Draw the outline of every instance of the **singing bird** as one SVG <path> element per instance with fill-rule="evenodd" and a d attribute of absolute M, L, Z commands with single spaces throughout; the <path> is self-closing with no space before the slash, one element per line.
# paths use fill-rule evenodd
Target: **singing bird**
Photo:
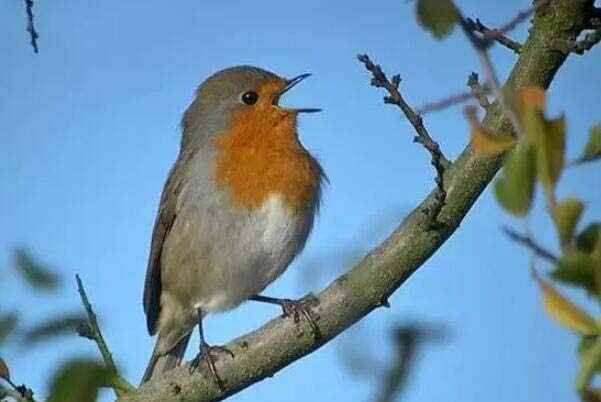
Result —
<path fill-rule="evenodd" d="M 249 299 L 278 304 L 284 308 L 285 314 L 303 307 L 288 299 L 277 299 L 259 295 L 267 286 L 280 276 L 304 247 L 319 206 L 321 190 L 325 175 L 319 164 L 301 144 L 296 130 L 298 113 L 320 111 L 312 108 L 287 108 L 279 105 L 280 96 L 310 75 L 304 74 L 288 80 L 261 68 L 249 66 L 236 66 L 217 72 L 199 86 L 195 98 L 185 112 L 182 121 L 182 135 L 179 155 L 168 176 L 162 195 L 153 231 L 146 275 L 143 301 L 149 335 L 159 335 L 142 383 L 180 364 L 193 329 L 197 324 L 200 332 L 200 352 L 194 363 L 206 362 L 221 387 L 223 387 L 214 365 L 215 354 L 225 348 L 207 345 L 204 338 L 202 320 L 207 314 L 228 310 Z"/>

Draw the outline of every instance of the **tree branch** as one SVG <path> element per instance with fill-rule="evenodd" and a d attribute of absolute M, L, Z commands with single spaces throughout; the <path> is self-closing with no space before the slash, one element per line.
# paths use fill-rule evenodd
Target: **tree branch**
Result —
<path fill-rule="evenodd" d="M 511 50 L 517 54 L 519 54 L 521 50 L 522 45 L 519 43 L 509 38 L 505 35 L 499 30 L 495 29 L 491 29 L 486 26 L 478 19 L 474 20 L 470 18 L 466 18 L 466 22 L 469 28 L 473 31 L 481 33 L 485 39 L 486 38 L 491 39 L 506 47 Z"/>
<path fill-rule="evenodd" d="M 508 227 L 504 227 L 503 230 L 506 235 L 513 241 L 523 245 L 532 251 L 535 255 L 544 259 L 552 263 L 557 263 L 559 258 L 546 249 L 535 242 L 530 236 L 521 234 Z"/>
<path fill-rule="evenodd" d="M 446 192 L 444 184 L 444 176 L 445 170 L 449 163 L 441 151 L 438 143 L 432 139 L 427 130 L 423 124 L 423 120 L 419 114 L 415 113 L 411 107 L 404 100 L 398 89 L 401 79 L 399 75 L 394 75 L 391 80 L 388 79 L 379 65 L 374 64 L 367 54 L 357 56 L 358 60 L 363 63 L 366 69 L 371 72 L 372 76 L 371 85 L 380 88 L 384 88 L 389 94 L 383 98 L 385 103 L 397 105 L 414 128 L 417 134 L 414 138 L 414 142 L 420 143 L 431 154 L 431 163 L 434 167 L 437 173 L 435 181 L 437 185 L 437 189 L 435 196 L 437 202 L 424 210 L 430 219 L 431 226 L 435 226 L 439 223 L 437 218 L 445 203 L 446 196 Z"/>
<path fill-rule="evenodd" d="M 427 113 L 438 111 L 469 101 L 475 98 L 474 92 L 470 90 L 456 94 L 434 101 L 426 103 L 416 109 L 416 114 L 423 115 Z"/>
<path fill-rule="evenodd" d="M 601 41 L 601 26 L 592 32 L 586 34 L 582 40 L 567 41 L 555 40 L 555 48 L 560 51 L 567 53 L 571 52 L 576 54 L 583 55 L 587 51 L 588 51 Z"/>
<path fill-rule="evenodd" d="M 273 375 L 281 369 L 319 348 L 376 308 L 408 279 L 454 232 L 501 165 L 502 158 L 486 159 L 474 156 L 469 145 L 445 173 L 446 202 L 439 215 L 439 220 L 445 224 L 428 231 L 428 217 L 421 211 L 436 202 L 436 190 L 414 209 L 388 238 L 348 272 L 338 278 L 316 296 L 318 303 L 313 309 L 322 337 L 319 341 L 315 340 L 306 322 L 296 325 L 292 319 L 279 317 L 270 321 L 257 330 L 236 339 L 225 346 L 235 354 L 235 359 L 218 359 L 216 366 L 225 385 L 225 390 L 221 391 L 204 367 L 191 376 L 187 365 L 175 369 L 120 398 L 119 402 L 147 402 L 175 400 L 182 402 L 197 402 L 221 400 L 255 383 Z M 590 3 L 579 0 L 554 0 L 544 11 L 535 15 L 533 28 L 503 89 L 514 91 L 529 85 L 547 88 L 567 56 L 550 48 L 549 44 L 555 37 L 573 41 L 583 29 Z M 504 116 L 499 105 L 493 105 L 483 120 L 483 126 L 494 132 L 510 131 L 512 125 Z"/>
<path fill-rule="evenodd" d="M 27 32 L 29 33 L 31 46 L 33 47 L 35 53 L 38 53 L 38 49 L 37 40 L 39 37 L 39 35 L 35 29 L 34 22 L 33 7 L 34 5 L 33 0 L 25 0 L 25 4 L 27 16 Z"/>
<path fill-rule="evenodd" d="M 105 341 L 100 329 L 96 316 L 90 303 L 79 275 L 76 275 L 78 290 L 88 318 L 88 322 L 77 330 L 79 335 L 94 341 L 97 345 L 106 367 L 111 374 L 110 382 L 117 395 L 135 390 L 135 388 L 122 377 L 119 374 L 111 353 Z"/>
<path fill-rule="evenodd" d="M 479 83 L 479 77 L 477 73 L 473 72 L 468 77 L 467 84 L 470 89 L 473 96 L 478 102 L 481 107 L 486 111 L 490 107 L 490 103 L 488 99 L 487 94 L 489 91 L 487 87 L 483 86 Z"/>
<path fill-rule="evenodd" d="M 486 110 L 490 105 L 487 95 L 491 90 L 485 85 L 481 85 L 478 80 L 478 74 L 473 72 L 472 72 L 468 78 L 467 84 L 471 91 L 464 92 L 446 97 L 435 101 L 429 102 L 417 108 L 415 112 L 419 115 L 441 110 L 459 104 L 464 103 L 472 99 L 476 99 L 482 108 Z"/>
<path fill-rule="evenodd" d="M 479 58 L 486 77 L 487 83 L 500 106 L 504 114 L 508 117 L 512 124 L 512 131 L 515 132 L 518 138 L 523 138 L 520 122 L 516 114 L 510 106 L 507 101 L 497 77 L 496 72 L 488 51 L 490 40 L 479 38 L 470 30 L 469 25 L 464 17 L 460 15 L 459 22 L 466 36 L 476 52 Z"/>

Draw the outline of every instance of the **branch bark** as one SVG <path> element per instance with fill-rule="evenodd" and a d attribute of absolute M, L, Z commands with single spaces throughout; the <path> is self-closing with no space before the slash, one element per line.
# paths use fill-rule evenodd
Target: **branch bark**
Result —
<path fill-rule="evenodd" d="M 426 213 L 436 201 L 434 191 L 404 219 L 388 239 L 368 254 L 348 272 L 338 278 L 316 296 L 316 302 L 313 308 L 322 337 L 316 342 L 307 323 L 302 320 L 298 326 L 292 320 L 279 317 L 270 321 L 257 330 L 231 341 L 226 347 L 234 353 L 235 359 L 224 358 L 217 361 L 216 366 L 225 384 L 222 392 L 205 369 L 190 376 L 188 365 L 174 369 L 163 377 L 145 384 L 137 390 L 119 398 L 119 402 L 143 402 L 176 400 L 182 402 L 214 401 L 223 399 L 259 381 L 272 376 L 282 368 L 311 353 L 338 335 L 373 310 L 385 304 L 386 299 L 403 284 L 454 232 L 501 165 L 502 158 L 490 159 L 475 158 L 468 146 L 446 172 L 444 182 L 447 193 L 446 201 L 437 219 L 442 225 L 432 228 Z M 553 0 L 534 17 L 533 27 L 505 86 L 510 91 L 526 86 L 548 87 L 568 55 L 552 49 L 551 43 L 558 38 L 574 41 L 585 26 L 593 5 L 593 0 Z M 494 132 L 509 132 L 512 124 L 505 118 L 499 105 L 494 103 L 488 111 L 482 125 Z"/>

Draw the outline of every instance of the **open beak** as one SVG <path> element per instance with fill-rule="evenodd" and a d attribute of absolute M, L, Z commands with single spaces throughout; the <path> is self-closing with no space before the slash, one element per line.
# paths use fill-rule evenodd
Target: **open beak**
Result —
<path fill-rule="evenodd" d="M 275 96 L 273 103 L 277 105 L 281 96 L 302 81 L 312 75 L 309 73 L 305 73 L 288 80 L 287 80 L 286 84 L 282 90 Z M 298 113 L 312 113 L 319 112 L 323 109 L 315 108 L 291 108 L 287 110 L 294 111 Z"/>

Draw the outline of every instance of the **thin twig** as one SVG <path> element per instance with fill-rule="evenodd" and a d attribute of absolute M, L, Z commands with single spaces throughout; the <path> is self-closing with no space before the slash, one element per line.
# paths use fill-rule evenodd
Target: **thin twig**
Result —
<path fill-rule="evenodd" d="M 470 29 L 464 17 L 460 15 L 459 20 L 461 26 L 466 36 L 469 40 L 476 52 L 481 63 L 487 79 L 487 84 L 491 89 L 496 99 L 503 109 L 504 114 L 509 118 L 516 133 L 519 139 L 523 137 L 521 125 L 517 116 L 506 100 L 497 77 L 493 64 L 487 51 L 489 40 L 477 37 Z"/>
<path fill-rule="evenodd" d="M 486 109 L 490 106 L 486 94 L 491 90 L 503 108 L 506 114 L 511 121 L 518 135 L 521 136 L 521 129 L 517 117 L 509 107 L 501 90 L 494 68 L 487 51 L 495 41 L 505 46 L 519 54 L 521 50 L 521 44 L 509 38 L 504 34 L 514 29 L 520 23 L 524 21 L 535 12 L 548 4 L 550 0 L 541 0 L 534 6 L 517 14 L 509 21 L 497 29 L 487 28 L 479 19 L 463 18 L 460 14 L 459 21 L 466 35 L 476 50 L 486 75 L 488 84 L 484 86 L 480 85 L 477 80 L 472 81 L 472 75 L 468 83 L 472 91 L 458 94 L 436 101 L 428 103 L 417 109 L 417 114 L 423 114 L 433 111 L 438 111 L 453 105 L 465 102 L 472 98 L 476 98 L 481 106 Z M 584 43 L 578 46 L 587 46 L 593 40 L 591 36 L 584 45 Z M 473 32 L 478 32 L 482 34 L 479 38 Z M 584 50 L 590 49 L 594 44 Z"/>
<path fill-rule="evenodd" d="M 525 10 L 518 12 L 513 18 L 497 29 L 497 31 L 503 34 L 510 32 L 536 12 L 545 7 L 552 0 L 535 0 L 535 5 Z"/>
<path fill-rule="evenodd" d="M 472 95 L 478 102 L 481 107 L 486 110 L 490 107 L 490 103 L 488 99 L 487 95 L 490 91 L 488 87 L 484 86 L 479 83 L 479 77 L 477 73 L 473 72 L 468 76 L 467 86 L 470 88 Z"/>
<path fill-rule="evenodd" d="M 474 94 L 470 91 L 466 91 L 458 94 L 452 95 L 448 97 L 438 100 L 427 103 L 417 108 L 416 108 L 415 112 L 419 115 L 423 115 L 432 112 L 442 110 L 455 105 L 459 104 L 464 103 L 474 98 Z"/>
<path fill-rule="evenodd" d="M 437 185 L 437 191 L 435 197 L 436 201 L 428 211 L 430 222 L 436 222 L 439 214 L 445 203 L 447 193 L 444 187 L 444 172 L 449 163 L 443 154 L 438 143 L 433 140 L 423 124 L 423 121 L 420 115 L 414 112 L 412 108 L 405 102 L 398 89 L 401 79 L 399 75 L 395 75 L 389 80 L 382 70 L 380 66 L 373 63 L 367 54 L 363 55 L 357 55 L 358 59 L 372 75 L 371 85 L 380 88 L 384 88 L 389 94 L 383 98 L 385 103 L 397 105 L 416 131 L 414 142 L 420 143 L 431 155 L 431 164 L 436 169 L 437 175 L 435 181 Z"/>
<path fill-rule="evenodd" d="M 482 34 L 483 38 L 493 40 L 511 50 L 517 54 L 521 52 L 522 45 L 520 43 L 509 38 L 505 35 L 500 30 L 496 29 L 491 29 L 486 26 L 478 19 L 474 20 L 470 18 L 466 18 L 466 22 L 469 28 L 473 31 L 478 32 Z"/>
<path fill-rule="evenodd" d="M 33 0 L 25 0 L 26 11 L 27 15 L 27 31 L 30 36 L 30 42 L 36 54 L 38 53 L 38 49 L 37 40 L 39 37 L 39 35 L 35 29 L 34 22 L 33 7 L 34 5 Z"/>
<path fill-rule="evenodd" d="M 598 366 L 601 359 L 601 338 L 597 337 L 592 346 L 588 349 L 586 353 L 582 355 L 580 368 L 575 381 L 575 387 L 578 392 L 583 393 L 589 388 L 593 379 L 594 375 L 598 373 Z"/>
<path fill-rule="evenodd" d="M 558 262 L 558 257 L 551 252 L 547 250 L 543 247 L 537 244 L 530 236 L 519 233 L 508 227 L 503 227 L 502 229 L 505 234 L 513 241 L 523 245 L 529 249 L 536 255 L 554 264 Z"/>
<path fill-rule="evenodd" d="M 468 101 L 475 98 L 481 106 L 486 110 L 490 105 L 486 95 L 490 93 L 490 89 L 485 85 L 481 85 L 478 81 L 478 76 L 475 72 L 469 76 L 467 85 L 470 87 L 470 91 L 449 96 L 445 98 L 427 103 L 415 109 L 415 112 L 419 115 L 423 115 L 430 112 L 439 111 Z"/>
<path fill-rule="evenodd" d="M 96 343 L 103 359 L 107 369 L 111 374 L 111 384 L 118 395 L 122 392 L 129 392 L 136 389 L 132 385 L 119 375 L 111 353 L 105 341 L 100 329 L 97 318 L 90 303 L 79 275 L 76 275 L 78 290 L 88 318 L 87 326 L 80 328 L 78 332 L 82 336 L 92 340 Z"/>

